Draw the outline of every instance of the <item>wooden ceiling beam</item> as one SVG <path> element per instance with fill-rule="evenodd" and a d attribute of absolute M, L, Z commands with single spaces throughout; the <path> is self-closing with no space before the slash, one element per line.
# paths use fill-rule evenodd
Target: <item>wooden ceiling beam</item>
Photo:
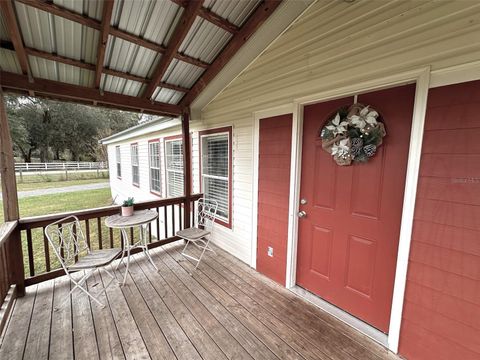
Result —
<path fill-rule="evenodd" d="M 25 47 L 25 52 L 29 55 L 77 67 L 91 71 L 96 71 L 96 66 L 93 64 L 87 63 L 83 61 L 70 58 L 56 54 L 54 54 L 39 50 L 27 47 Z M 143 83 L 149 83 L 149 79 L 139 76 L 104 67 L 102 71 L 104 74 L 135 81 Z M 189 91 L 189 89 L 184 87 L 172 84 L 161 82 L 158 86 L 165 88 L 174 90 L 185 93 Z M 4 40 L 0 40 L 0 48 L 14 51 L 13 43 Z"/>
<path fill-rule="evenodd" d="M 225 19 L 213 12 L 209 9 L 202 7 L 199 12 L 199 16 L 208 21 L 223 29 L 224 30 L 233 34 L 235 34 L 239 31 L 239 27 Z"/>
<path fill-rule="evenodd" d="M 123 110 L 141 112 L 166 116 L 177 116 L 181 115 L 182 111 L 180 107 L 176 105 L 149 101 L 151 100 L 109 92 L 105 92 L 101 95 L 97 89 L 55 81 L 37 78 L 35 82 L 31 83 L 26 75 L 22 75 L 8 72 L 0 71 L 0 87 L 9 90 L 18 91 L 33 91 L 39 96 L 69 101 L 93 104 L 95 103 L 99 106 L 103 106 L 112 107 Z"/>
<path fill-rule="evenodd" d="M 175 29 L 169 41 L 167 48 L 155 70 L 150 83 L 144 93 L 143 98 L 150 99 L 161 81 L 168 67 L 177 53 L 179 48 L 189 31 L 203 3 L 203 0 L 196 1 L 190 1 L 183 12 L 181 17 L 175 28 Z"/>
<path fill-rule="evenodd" d="M 283 0 L 264 0 L 256 9 L 237 33 L 233 37 L 213 62 L 210 67 L 206 70 L 180 102 L 181 107 L 188 107 L 194 100 L 217 75 L 247 41 L 270 16 L 281 3 Z"/>
<path fill-rule="evenodd" d="M 2 10 L 3 16 L 6 22 L 7 28 L 20 65 L 23 74 L 31 77 L 27 54 L 26 54 L 21 34 L 19 29 L 14 7 L 12 0 L 2 0 L 0 3 L 0 9 Z"/>
<path fill-rule="evenodd" d="M 109 34 L 110 24 L 113 10 L 114 0 L 105 0 L 103 4 L 103 8 L 101 26 L 98 46 L 97 51 L 97 58 L 95 74 L 95 87 L 100 88 L 101 77 L 104 65 L 105 56 L 106 48 Z"/>
<path fill-rule="evenodd" d="M 63 18 L 73 21 L 94 29 L 101 31 L 102 26 L 102 22 L 59 6 L 48 0 L 16 0 L 16 1 Z M 163 46 L 117 28 L 109 26 L 109 34 L 113 36 L 160 53 L 165 53 L 167 49 Z M 210 64 L 189 56 L 177 53 L 175 57 L 180 60 L 207 69 Z M 1 0 L 0 3 L 4 2 Z"/>
<path fill-rule="evenodd" d="M 213 12 L 209 8 L 202 7 L 199 11 L 198 15 L 204 19 L 212 23 L 230 33 L 234 34 L 239 31 L 239 27 L 234 24 L 230 22 L 226 19 Z M 187 7 L 189 0 L 170 0 L 181 7 Z"/>

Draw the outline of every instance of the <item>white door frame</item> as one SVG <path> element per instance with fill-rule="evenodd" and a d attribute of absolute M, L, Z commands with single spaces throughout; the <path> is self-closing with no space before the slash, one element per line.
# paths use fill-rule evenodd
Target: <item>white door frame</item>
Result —
<path fill-rule="evenodd" d="M 398 345 L 407 271 L 416 194 L 422 144 L 430 75 L 430 67 L 424 67 L 415 70 L 350 85 L 294 100 L 294 127 L 296 131 L 295 158 L 292 164 L 292 173 L 290 177 L 294 176 L 289 213 L 289 240 L 287 250 L 287 263 L 286 288 L 295 287 L 298 233 L 298 218 L 296 214 L 299 202 L 301 173 L 301 160 L 303 117 L 303 110 L 306 105 L 388 88 L 399 86 L 410 83 L 416 83 L 415 99 L 413 113 L 406 177 L 399 241 L 399 247 L 394 284 L 394 289 L 388 338 L 388 348 L 395 353 L 398 351 Z"/>

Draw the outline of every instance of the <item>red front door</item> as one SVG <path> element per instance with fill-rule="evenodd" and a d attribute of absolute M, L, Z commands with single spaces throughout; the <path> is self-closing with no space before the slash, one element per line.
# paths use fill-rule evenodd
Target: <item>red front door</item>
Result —
<path fill-rule="evenodd" d="M 326 119 L 339 108 L 354 103 L 352 97 L 306 106 L 304 112 L 301 188 L 301 198 L 307 202 L 299 207 L 308 215 L 299 220 L 299 231 L 297 269 L 297 284 L 384 332 L 388 332 L 400 226 L 415 87 L 410 85 L 359 95 L 358 102 L 374 107 L 383 117 L 387 132 L 384 142 L 375 155 L 368 163 L 349 166 L 338 166 L 329 154 L 322 149 L 319 135 Z"/>

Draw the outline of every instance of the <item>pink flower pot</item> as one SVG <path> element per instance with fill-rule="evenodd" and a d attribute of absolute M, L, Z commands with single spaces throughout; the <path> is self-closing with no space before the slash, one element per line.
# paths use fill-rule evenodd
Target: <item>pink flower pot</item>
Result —
<path fill-rule="evenodd" d="M 124 216 L 128 217 L 133 215 L 134 210 L 133 206 L 130 206 L 126 207 L 122 206 L 121 209 L 121 215 Z"/>

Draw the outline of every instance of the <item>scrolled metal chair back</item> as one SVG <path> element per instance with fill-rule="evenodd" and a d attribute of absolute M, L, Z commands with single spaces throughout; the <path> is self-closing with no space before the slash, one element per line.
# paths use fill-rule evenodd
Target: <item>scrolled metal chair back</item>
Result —
<path fill-rule="evenodd" d="M 216 200 L 212 200 L 204 198 L 200 198 L 198 201 L 197 220 L 197 225 L 208 231 L 213 231 L 213 225 L 217 216 L 218 203 Z"/>
<path fill-rule="evenodd" d="M 45 230 L 45 234 L 56 255 L 64 268 L 67 268 L 75 263 L 77 258 L 89 253 L 90 250 L 85 238 L 79 219 L 75 216 L 69 216 L 46 226 Z"/>

